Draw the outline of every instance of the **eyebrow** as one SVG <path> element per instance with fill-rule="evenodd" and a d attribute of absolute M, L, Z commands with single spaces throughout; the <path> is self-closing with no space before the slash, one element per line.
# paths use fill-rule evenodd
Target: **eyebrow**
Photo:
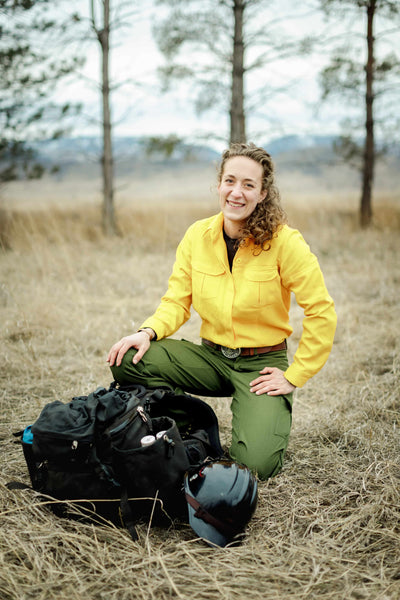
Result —
<path fill-rule="evenodd" d="M 227 173 L 223 176 L 224 178 L 228 177 L 236 179 L 238 178 L 236 176 L 232 174 Z M 250 182 L 256 184 L 257 184 L 257 181 L 252 179 L 253 178 L 245 178 L 244 181 L 246 182 Z"/>

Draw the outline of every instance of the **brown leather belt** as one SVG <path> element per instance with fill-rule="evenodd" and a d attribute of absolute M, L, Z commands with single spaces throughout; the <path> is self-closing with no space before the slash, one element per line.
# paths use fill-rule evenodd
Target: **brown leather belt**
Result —
<path fill-rule="evenodd" d="M 244 348 L 232 349 L 225 346 L 222 346 L 206 339 L 202 338 L 202 342 L 216 350 L 222 351 L 223 355 L 229 358 L 236 358 L 239 356 L 253 356 L 270 352 L 282 350 L 287 348 L 286 340 L 278 344 L 271 346 L 260 347 L 254 348 Z"/>

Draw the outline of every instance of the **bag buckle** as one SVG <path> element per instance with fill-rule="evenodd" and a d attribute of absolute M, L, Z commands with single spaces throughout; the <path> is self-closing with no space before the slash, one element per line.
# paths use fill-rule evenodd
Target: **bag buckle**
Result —
<path fill-rule="evenodd" d="M 238 348 L 234 349 L 224 346 L 221 345 L 221 351 L 223 355 L 227 358 L 232 359 L 234 359 L 240 356 L 241 352 L 241 348 Z"/>

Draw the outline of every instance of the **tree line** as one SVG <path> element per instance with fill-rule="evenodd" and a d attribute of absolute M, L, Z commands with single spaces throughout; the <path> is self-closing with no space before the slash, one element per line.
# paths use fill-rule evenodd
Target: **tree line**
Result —
<path fill-rule="evenodd" d="M 400 79 L 400 52 L 393 42 L 400 26 L 400 8 L 398 0 L 307 0 L 302 4 L 289 0 L 283 2 L 258 0 L 160 0 L 155 0 L 153 34 L 166 62 L 160 72 L 160 81 L 165 92 L 173 85 L 187 81 L 195 92 L 192 99 L 199 113 L 217 107 L 228 117 L 229 129 L 225 142 L 248 141 L 248 122 L 253 110 L 266 106 L 276 90 L 271 85 L 270 70 L 286 58 L 295 57 L 310 61 L 322 53 L 330 58 L 320 74 L 321 99 L 348 105 L 349 109 L 342 136 L 336 149 L 348 164 L 355 165 L 361 172 L 360 209 L 360 226 L 367 227 L 371 224 L 375 166 L 384 145 L 398 123 L 398 108 L 393 100 L 398 92 Z M 101 104 L 103 203 L 103 229 L 108 236 L 118 232 L 114 205 L 114 158 L 113 154 L 111 97 L 115 90 L 110 69 L 112 42 L 124 27 L 133 34 L 140 25 L 141 3 L 130 0 L 85 0 L 85 11 L 65 0 L 0 0 L 0 183 L 23 177 L 34 178 L 43 175 L 43 166 L 36 161 L 29 143 L 36 138 L 60 137 L 72 128 L 80 108 L 79 103 L 56 104 L 50 100 L 55 84 L 62 79 L 72 78 L 84 63 L 84 48 L 91 40 L 98 43 L 101 67 L 99 94 Z M 288 21 L 298 22 L 319 11 L 324 16 L 326 27 L 302 37 L 289 34 L 282 26 Z M 259 85 L 249 93 L 247 84 L 250 76 L 255 75 Z M 170 138 L 156 140 L 160 146 L 170 147 Z"/>

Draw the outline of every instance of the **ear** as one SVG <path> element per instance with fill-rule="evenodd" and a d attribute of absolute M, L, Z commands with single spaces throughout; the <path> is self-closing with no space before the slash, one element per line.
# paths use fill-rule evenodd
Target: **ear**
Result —
<path fill-rule="evenodd" d="M 262 202 L 268 195 L 268 190 L 262 190 L 260 194 L 260 199 L 259 197 L 258 203 Z"/>

